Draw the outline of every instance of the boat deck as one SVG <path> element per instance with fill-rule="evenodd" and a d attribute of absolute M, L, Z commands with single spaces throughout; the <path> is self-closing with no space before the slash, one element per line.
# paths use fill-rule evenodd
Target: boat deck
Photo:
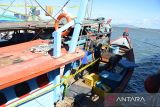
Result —
<path fill-rule="evenodd" d="M 68 53 L 65 48 L 62 48 L 61 58 L 53 58 L 50 54 L 46 55 L 43 54 L 45 53 L 34 53 L 30 51 L 31 47 L 37 46 L 43 44 L 49 44 L 49 41 L 43 40 L 36 40 L 34 41 L 28 42 L 10 46 L 1 48 L 0 49 L 0 89 L 4 89 L 5 88 L 13 85 L 30 79 L 36 77 L 40 75 L 56 69 L 61 67 L 62 66 L 72 62 L 81 58 L 84 56 L 84 52 L 82 50 L 78 49 L 77 49 L 75 53 Z"/>

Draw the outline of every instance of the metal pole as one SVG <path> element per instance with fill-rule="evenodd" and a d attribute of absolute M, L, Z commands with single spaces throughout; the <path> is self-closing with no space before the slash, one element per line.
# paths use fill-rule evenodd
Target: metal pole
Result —
<path fill-rule="evenodd" d="M 75 24 L 74 31 L 72 36 L 71 43 L 69 46 L 70 48 L 69 49 L 70 54 L 71 53 L 75 52 L 77 45 L 79 35 L 81 28 L 82 23 L 85 16 L 86 11 L 87 7 L 88 0 L 81 0 L 80 8 L 78 14 Z"/>
<path fill-rule="evenodd" d="M 61 53 L 61 33 L 60 33 L 56 31 L 57 32 L 53 32 L 53 34 L 52 34 L 54 38 L 54 43 L 53 46 L 54 44 L 53 49 L 53 55 L 55 58 L 60 57 Z"/>
<path fill-rule="evenodd" d="M 26 19 L 27 15 L 27 1 L 25 0 L 25 13 L 26 17 L 25 15 L 25 21 L 27 21 L 27 17 Z"/>
<path fill-rule="evenodd" d="M 61 32 L 63 32 L 65 30 L 69 28 L 69 27 L 74 25 L 74 21 L 72 21 L 68 23 L 56 31 L 55 30 L 52 34 L 52 37 L 54 37 L 54 42 L 53 51 L 53 55 L 56 59 L 57 58 L 61 56 Z"/>

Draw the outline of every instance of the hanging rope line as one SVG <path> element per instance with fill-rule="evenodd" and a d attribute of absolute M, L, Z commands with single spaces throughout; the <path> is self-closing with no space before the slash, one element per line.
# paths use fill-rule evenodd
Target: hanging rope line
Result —
<path fill-rule="evenodd" d="M 67 0 L 69 1 L 66 1 L 64 5 L 62 7 L 54 16 L 54 20 L 57 20 L 55 18 L 64 8 L 71 0 Z M 46 24 L 47 25 L 53 20 L 49 20 Z"/>
<path fill-rule="evenodd" d="M 6 12 L 12 5 L 15 1 L 16 0 L 13 0 L 10 4 L 4 11 L 1 15 L 2 15 L 3 17 Z"/>
<path fill-rule="evenodd" d="M 91 5 L 90 14 L 90 18 L 92 14 L 93 5 L 93 1 L 95 0 L 91 0 Z"/>
<path fill-rule="evenodd" d="M 39 35 L 43 32 L 42 28 L 32 39 L 31 42 L 33 40 Z M 63 6 L 60 10 L 61 11 L 57 11 L 59 12 L 55 14 L 57 14 L 62 11 L 64 7 L 68 4 L 70 0 L 68 0 Z M 44 9 L 45 12 L 45 10 L 37 1 L 37 0 L 34 1 L 38 4 L 38 5 Z M 53 17 L 52 17 L 55 21 L 56 19 L 54 18 L 56 15 Z M 50 21 L 45 24 L 48 25 L 48 24 L 51 20 Z M 47 14 L 51 15 L 48 13 L 47 13 Z"/>
<path fill-rule="evenodd" d="M 91 13 L 92 10 L 93 0 L 89 0 L 88 4 L 87 5 L 87 9 L 85 15 L 86 13 L 87 18 L 90 18 L 91 16 L 92 11 Z"/>
<path fill-rule="evenodd" d="M 69 1 L 66 1 L 64 5 L 62 7 L 54 16 L 55 18 L 64 8 L 71 0 L 67 0 Z"/>
<path fill-rule="evenodd" d="M 52 19 L 56 20 L 52 15 L 47 12 L 37 0 L 34 0 L 42 10 L 48 14 Z"/>
<path fill-rule="evenodd" d="M 2 7 L 0 7 L 0 9 L 5 10 L 9 12 L 19 14 L 24 16 L 28 16 L 30 15 L 21 14 L 23 13 L 18 13 L 18 12 L 7 9 L 6 9 Z"/>
<path fill-rule="evenodd" d="M 30 0 L 31 5 L 33 6 L 33 4 L 32 0 Z"/>
<path fill-rule="evenodd" d="M 87 7 L 88 7 L 85 14 L 87 18 L 88 17 L 89 18 L 90 17 L 89 10 L 90 10 L 89 7 L 89 3 L 88 1 Z"/>
<path fill-rule="evenodd" d="M 16 13 L 16 14 L 19 14 L 24 16 L 32 16 L 28 14 L 20 13 L 12 10 L 9 10 L 9 8 L 5 9 L 6 8 L 0 7 L 0 9 L 1 9 L 7 12 Z M 27 0 L 24 1 L 29 5 L 29 3 L 27 3 Z M 3 16 L 3 17 L 9 17 L 9 16 Z M 17 18 L 17 19 L 20 19 L 20 18 Z M 11 7 L 11 4 L 10 7 Z M 12 6 L 14 6 L 12 5 Z M 13 3 L 12 4 L 13 4 Z M 33 6 L 33 5 L 32 5 Z"/>

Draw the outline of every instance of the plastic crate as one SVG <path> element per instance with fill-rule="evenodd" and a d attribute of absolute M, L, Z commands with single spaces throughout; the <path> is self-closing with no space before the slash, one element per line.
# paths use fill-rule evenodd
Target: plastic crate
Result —
<path fill-rule="evenodd" d="M 96 82 L 99 81 L 99 76 L 97 74 L 93 73 L 89 74 L 91 75 L 86 75 L 84 78 L 84 83 L 87 85 L 92 87 L 95 86 Z"/>
<path fill-rule="evenodd" d="M 111 89 L 110 87 L 106 85 L 101 83 L 102 82 L 97 82 L 95 87 L 94 85 L 92 92 L 93 90 L 93 93 L 98 95 L 98 96 L 102 97 L 106 96 L 104 95 L 108 93 L 112 90 Z M 105 89 L 104 90 L 104 88 L 105 88 Z"/>

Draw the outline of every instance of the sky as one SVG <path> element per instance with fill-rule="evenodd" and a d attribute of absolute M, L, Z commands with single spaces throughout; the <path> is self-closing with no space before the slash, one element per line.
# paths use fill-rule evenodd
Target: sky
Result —
<path fill-rule="evenodd" d="M 96 7 L 93 11 L 93 15 L 94 16 L 103 16 L 103 14 L 106 18 L 110 18 L 113 19 L 113 23 L 116 24 L 127 24 L 134 25 L 139 27 L 152 28 L 159 28 L 160 30 L 160 0 L 94 0 L 93 6 Z M 96 12 L 94 12 L 94 11 L 98 11 Z M 102 2 L 97 2 L 100 1 Z"/>
<path fill-rule="evenodd" d="M 160 29 L 160 0 L 93 0 L 92 11 L 91 17 L 94 18 L 100 17 L 104 17 L 107 19 L 111 18 L 112 20 L 112 24 L 126 24 L 133 25 L 138 27 L 147 28 L 151 28 Z M 61 6 L 68 0 L 36 0 L 45 8 L 46 5 L 54 6 L 54 12 L 53 17 L 55 14 L 61 8 L 56 6 Z M 75 16 L 78 11 L 78 8 L 67 8 L 65 9 L 70 15 Z M 68 5 L 71 6 L 79 6 L 81 0 L 71 0 Z M 17 12 L 24 13 L 24 7 L 19 8 L 11 7 L 12 8 L 8 8 Z M 0 4 L 8 4 L 13 0 L 0 0 Z M 15 0 L 14 4 L 12 5 L 19 4 L 24 4 L 24 0 Z M 33 1 L 35 0 L 26 0 L 29 6 L 30 5 L 38 5 Z M 46 19 L 48 19 L 51 17 L 45 17 L 44 13 L 45 12 L 41 11 L 41 16 Z M 91 9 L 91 0 L 89 4 L 88 11 L 92 10 Z M 6 12 L 5 14 L 11 14 L 10 12 Z M 1 13 L 4 11 L 0 10 L 0 14 Z"/>

